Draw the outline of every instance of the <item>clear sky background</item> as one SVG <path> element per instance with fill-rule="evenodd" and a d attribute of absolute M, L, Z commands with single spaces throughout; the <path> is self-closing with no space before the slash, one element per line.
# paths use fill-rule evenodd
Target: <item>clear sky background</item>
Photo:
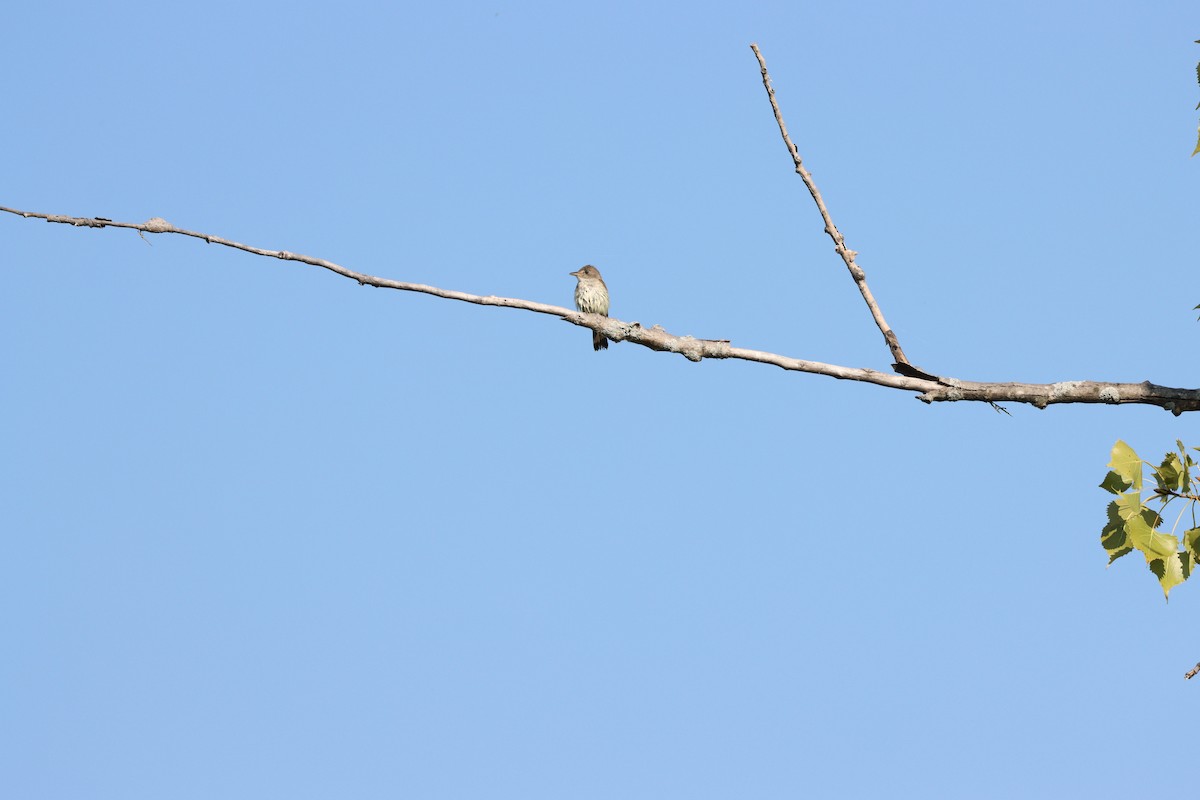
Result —
<path fill-rule="evenodd" d="M 1199 418 L 1139 407 L 926 406 L 905 393 L 740 362 L 693 362 L 624 343 L 594 354 L 588 332 L 549 317 L 361 286 L 316 268 L 248 255 L 187 238 L 70 228 L 3 214 L 0 225 L 3 420 L 0 424 L 0 784 L 10 798 L 354 798 L 1093 797 L 1187 794 L 1200 685 L 1181 678 L 1200 657 L 1200 584 L 1177 587 L 1169 605 L 1137 554 L 1107 569 L 1098 539 L 1108 496 L 1097 487 L 1116 438 L 1157 459 L 1179 438 L 1200 446 Z M 1123 380 L 1196 387 L 1196 131 L 1196 3 L 945 3 L 713 3 L 169 4 L 24 3 L 5 9 L 1 206 L 135 222 L 159 215 L 182 227 L 330 259 L 371 275 L 569 306 L 578 266 L 600 266 L 618 318 L 802 358 L 887 371 L 891 359 L 780 141 L 749 44 L 763 47 L 790 130 L 912 362 L 939 374 L 974 380 Z"/>

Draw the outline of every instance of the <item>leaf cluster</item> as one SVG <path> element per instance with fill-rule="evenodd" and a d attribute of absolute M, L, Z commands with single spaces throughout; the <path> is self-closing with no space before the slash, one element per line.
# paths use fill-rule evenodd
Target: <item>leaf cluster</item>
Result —
<path fill-rule="evenodd" d="M 1193 156 L 1200 151 L 1200 128 L 1198 128 L 1198 139 L 1196 147 L 1191 156 Z M 1200 83 L 1200 63 L 1198 63 L 1196 68 L 1198 85 Z M 1197 105 L 1197 110 L 1200 110 L 1200 104 Z M 1196 44 L 1200 44 L 1200 40 L 1196 40 Z"/>
<path fill-rule="evenodd" d="M 1101 533 L 1101 543 L 1109 555 L 1109 564 L 1136 549 L 1143 554 L 1150 570 L 1158 579 L 1166 597 L 1171 589 L 1189 578 L 1200 556 L 1200 529 L 1197 525 L 1195 507 L 1200 498 L 1200 476 L 1193 477 L 1192 470 L 1198 464 L 1186 451 L 1183 443 L 1177 440 L 1177 451 L 1167 453 L 1160 464 L 1156 466 L 1139 458 L 1135 451 L 1119 439 L 1112 448 L 1110 469 L 1099 487 L 1117 496 L 1107 508 L 1107 521 Z M 1183 503 L 1169 534 L 1161 531 L 1166 507 L 1177 499 Z M 1160 504 L 1157 510 L 1150 508 L 1142 499 L 1144 471 L 1150 469 L 1155 485 L 1148 500 Z M 1182 533 L 1182 541 L 1175 533 L 1185 513 L 1191 511 L 1191 527 Z"/>

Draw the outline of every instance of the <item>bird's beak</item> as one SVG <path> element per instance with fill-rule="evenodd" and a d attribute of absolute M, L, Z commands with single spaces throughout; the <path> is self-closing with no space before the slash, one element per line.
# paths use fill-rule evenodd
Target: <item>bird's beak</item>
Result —
<path fill-rule="evenodd" d="M 579 271 L 576 271 L 568 273 L 571 276 L 579 277 Z"/>

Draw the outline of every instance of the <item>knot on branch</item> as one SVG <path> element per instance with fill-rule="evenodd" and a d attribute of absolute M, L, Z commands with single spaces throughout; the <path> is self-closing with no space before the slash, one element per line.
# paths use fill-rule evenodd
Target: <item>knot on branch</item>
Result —
<path fill-rule="evenodd" d="M 704 355 L 704 344 L 703 340 L 698 340 L 690 336 L 684 336 L 678 340 L 678 344 L 675 350 L 690 361 L 697 362 L 701 361 Z"/>
<path fill-rule="evenodd" d="M 173 226 L 164 219 L 160 217 L 154 217 L 147 220 L 144 224 L 144 229 L 148 232 L 159 233 L 172 231 Z"/>
<path fill-rule="evenodd" d="M 723 359 L 731 357 L 731 345 L 730 340 L 697 339 L 691 336 L 685 336 L 678 339 L 678 346 L 672 349 L 691 361 L 698 362 L 705 358 Z"/>

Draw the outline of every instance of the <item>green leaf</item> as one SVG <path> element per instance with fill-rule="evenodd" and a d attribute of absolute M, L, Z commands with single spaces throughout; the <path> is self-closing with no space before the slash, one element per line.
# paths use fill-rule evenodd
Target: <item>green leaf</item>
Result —
<path fill-rule="evenodd" d="M 1185 471 L 1177 454 L 1172 452 L 1166 454 L 1160 466 L 1152 468 L 1154 472 L 1156 481 L 1159 489 L 1165 492 L 1169 491 L 1178 492 L 1186 491 L 1188 484 L 1182 480 Z"/>
<path fill-rule="evenodd" d="M 1132 448 L 1119 439 L 1114 445 L 1111 452 L 1111 460 L 1108 465 L 1123 481 L 1139 491 L 1142 487 L 1142 461 L 1137 455 Z"/>
<path fill-rule="evenodd" d="M 1185 492 L 1190 490 L 1192 480 L 1189 468 L 1195 465 L 1193 459 L 1186 453 L 1186 449 L 1181 440 L 1176 441 L 1180 461 L 1182 465 L 1181 490 Z"/>
<path fill-rule="evenodd" d="M 1156 529 L 1161 526 L 1163 519 L 1159 513 L 1148 508 L 1144 507 L 1141 512 L 1142 518 L 1149 527 Z"/>
<path fill-rule="evenodd" d="M 1177 553 L 1179 546 L 1179 541 L 1176 536 L 1159 532 L 1153 529 L 1146 521 L 1143 515 L 1139 514 L 1125 520 L 1125 530 L 1133 546 L 1145 554 L 1148 560 L 1152 558 L 1162 558 Z"/>
<path fill-rule="evenodd" d="M 1122 520 L 1127 521 L 1134 517 L 1141 517 L 1148 509 L 1142 505 L 1140 497 L 1140 492 L 1132 492 L 1120 495 L 1111 504 L 1116 507 L 1116 512 Z M 1144 519 L 1143 521 L 1150 527 L 1150 523 Z"/>
<path fill-rule="evenodd" d="M 1131 484 L 1124 482 L 1118 474 L 1110 470 L 1105 477 L 1105 478 L 1099 486 L 1113 494 L 1119 494 L 1131 488 Z"/>
<path fill-rule="evenodd" d="M 1169 595 L 1170 589 L 1186 580 L 1182 563 L 1178 552 L 1179 542 L 1177 537 L 1155 531 L 1146 523 L 1142 515 L 1138 514 L 1126 520 L 1125 529 L 1131 544 L 1145 556 L 1149 568 L 1159 579 L 1165 597 Z"/>
<path fill-rule="evenodd" d="M 1165 598 L 1169 600 L 1169 591 L 1187 579 L 1181 557 L 1178 553 L 1174 553 L 1164 559 L 1155 559 L 1148 562 L 1148 567 L 1158 578 L 1163 589 Z"/>
<path fill-rule="evenodd" d="M 1188 530 L 1184 534 L 1184 543 L 1185 551 L 1191 555 L 1193 561 L 1200 560 L 1200 528 L 1196 528 Z"/>
<path fill-rule="evenodd" d="M 1113 501 L 1107 507 L 1108 520 L 1101 533 L 1101 543 L 1109 555 L 1109 561 L 1110 565 L 1117 559 L 1131 552 L 1133 548 L 1128 541 L 1128 537 L 1125 531 L 1124 519 L 1119 515 L 1117 502 Z"/>

